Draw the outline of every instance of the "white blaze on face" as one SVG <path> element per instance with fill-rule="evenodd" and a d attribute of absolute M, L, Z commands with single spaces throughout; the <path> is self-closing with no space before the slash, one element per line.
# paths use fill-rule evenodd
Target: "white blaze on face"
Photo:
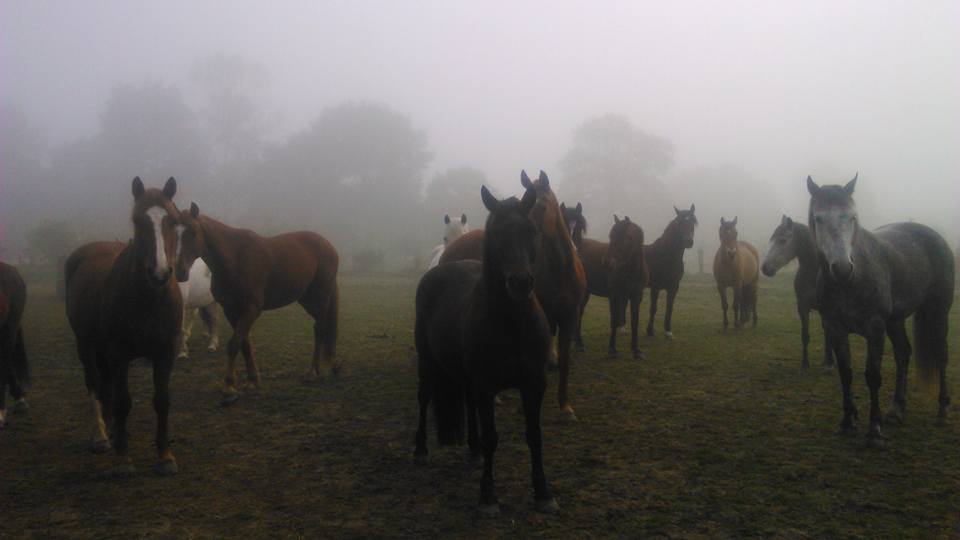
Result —
<path fill-rule="evenodd" d="M 162 231 L 162 220 L 167 214 L 166 210 L 158 206 L 149 208 L 145 213 L 150 219 L 154 228 L 154 232 L 156 248 L 156 264 L 155 273 L 158 278 L 162 278 L 168 266 Z"/>

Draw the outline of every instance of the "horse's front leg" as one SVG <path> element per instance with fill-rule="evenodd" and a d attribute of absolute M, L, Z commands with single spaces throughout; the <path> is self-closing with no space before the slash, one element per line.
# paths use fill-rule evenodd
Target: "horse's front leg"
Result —
<path fill-rule="evenodd" d="M 241 314 L 237 315 L 232 312 L 226 312 L 233 326 L 234 332 L 227 346 L 228 362 L 222 401 L 223 406 L 237 402 L 238 396 L 235 380 L 235 362 L 237 354 L 242 350 L 247 369 L 248 379 L 259 389 L 259 376 L 254 362 L 252 349 L 249 343 L 249 335 L 253 324 L 259 315 L 259 309 L 254 306 L 248 306 Z"/>
<path fill-rule="evenodd" d="M 824 327 L 828 330 L 827 339 L 836 353 L 838 372 L 841 382 L 844 414 L 840 430 L 841 434 L 852 434 L 856 432 L 856 421 L 858 417 L 858 412 L 853 402 L 851 389 L 852 377 L 852 368 L 848 333 L 842 330 Z"/>
<path fill-rule="evenodd" d="M 561 411 L 569 420 L 576 420 L 577 418 L 568 398 L 568 384 L 571 354 L 571 345 L 576 317 L 576 309 L 566 311 L 564 319 L 560 321 L 559 328 L 559 352 L 558 359 L 559 363 L 558 392 L 558 400 Z"/>
<path fill-rule="evenodd" d="M 174 474 L 178 472 L 178 466 L 169 444 L 168 429 L 168 420 L 170 399 L 169 388 L 169 383 L 175 355 L 172 345 L 169 351 L 161 351 L 152 357 L 154 393 L 153 403 L 157 419 L 156 440 L 156 447 L 158 454 L 158 460 L 156 468 L 158 474 L 165 476 Z"/>
<path fill-rule="evenodd" d="M 674 336 L 672 332 L 672 318 L 675 299 L 678 292 L 678 288 L 671 288 L 666 290 L 666 309 L 664 326 L 665 332 L 665 339 L 672 340 Z"/>
<path fill-rule="evenodd" d="M 734 320 L 734 327 L 737 331 L 741 326 L 743 317 L 741 312 L 743 296 L 743 286 L 734 283 L 733 288 L 733 300 L 732 309 Z"/>
<path fill-rule="evenodd" d="M 194 308 L 189 308 L 184 302 L 183 309 L 181 330 L 178 342 L 179 340 L 179 352 L 178 357 L 185 359 L 189 357 L 189 347 L 188 343 L 192 332 L 192 328 L 195 314 L 197 310 Z"/>
<path fill-rule="evenodd" d="M 129 359 L 121 357 L 111 351 L 108 355 L 108 360 L 113 386 L 113 419 L 114 425 L 113 434 L 113 447 L 117 456 L 116 473 L 121 474 L 128 474 L 133 472 L 133 466 L 128 454 L 128 441 L 127 422 L 131 406 L 131 399 L 129 391 L 128 380 Z"/>
<path fill-rule="evenodd" d="M 641 286 L 638 291 L 634 291 L 630 299 L 630 312 L 631 350 L 633 359 L 642 359 L 644 355 L 639 346 L 638 332 L 639 318 L 639 310 L 642 299 L 643 289 Z"/>
<path fill-rule="evenodd" d="M 493 393 L 489 390 L 484 388 L 481 383 L 475 383 L 474 390 L 475 400 L 479 414 L 482 433 L 481 440 L 483 455 L 483 470 L 478 511 L 481 517 L 494 517 L 499 515 L 499 506 L 496 494 L 493 475 L 493 464 L 494 456 L 498 443 L 498 435 L 495 424 L 494 413 Z"/>
<path fill-rule="evenodd" d="M 616 336 L 618 329 L 618 320 L 621 307 L 620 308 L 621 299 L 611 292 L 608 297 L 609 310 L 610 314 L 610 333 L 608 345 L 608 356 L 611 358 L 616 358 L 618 354 L 616 347 Z"/>
<path fill-rule="evenodd" d="M 585 291 L 583 303 L 580 307 L 579 315 L 577 321 L 575 339 L 577 350 L 579 352 L 585 352 L 586 348 L 582 336 L 582 319 L 585 309 L 590 297 L 590 293 Z"/>
<path fill-rule="evenodd" d="M 878 319 L 869 323 L 867 339 L 867 360 L 865 370 L 865 378 L 869 389 L 871 402 L 870 415 L 870 425 L 867 435 L 868 444 L 875 446 L 882 446 L 883 435 L 881 431 L 882 423 L 882 416 L 879 401 L 879 391 L 882 381 L 881 366 L 885 337 L 885 324 Z"/>
<path fill-rule="evenodd" d="M 646 335 L 651 337 L 655 335 L 654 324 L 658 301 L 659 293 L 660 292 L 658 288 L 650 287 L 650 303 L 648 323 L 646 329 Z"/>
<path fill-rule="evenodd" d="M 807 370 L 809 367 L 808 354 L 808 345 L 810 340 L 809 327 L 809 309 L 801 305 L 798 299 L 798 313 L 800 318 L 801 326 L 802 356 L 802 362 L 801 366 L 803 370 Z"/>
<path fill-rule="evenodd" d="M 215 352 L 219 346 L 219 337 L 218 330 L 219 314 L 216 303 L 204 307 L 199 310 L 206 329 L 207 347 L 207 352 Z"/>
<path fill-rule="evenodd" d="M 728 305 L 726 287 L 718 284 L 718 290 L 720 297 L 723 316 L 723 331 L 726 332 L 729 324 L 728 319 L 727 310 L 728 312 Z"/>
<path fill-rule="evenodd" d="M 892 408 L 888 412 L 886 418 L 895 422 L 903 424 L 906 408 L 907 374 L 910 356 L 912 351 L 907 335 L 904 320 L 887 322 L 887 334 L 891 342 L 896 363 L 896 384 Z"/>
<path fill-rule="evenodd" d="M 558 511 L 559 507 L 552 494 L 543 469 L 542 450 L 542 437 L 540 419 L 540 414 L 545 388 L 545 381 L 541 380 L 529 385 L 521 391 L 525 418 L 526 438 L 531 457 L 532 481 L 535 494 L 535 507 L 537 511 L 544 513 L 554 513 Z"/>

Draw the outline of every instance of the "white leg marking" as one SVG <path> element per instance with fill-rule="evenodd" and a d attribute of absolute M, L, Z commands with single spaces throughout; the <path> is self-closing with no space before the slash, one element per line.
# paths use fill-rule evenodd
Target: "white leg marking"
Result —
<path fill-rule="evenodd" d="M 89 395 L 92 401 L 92 407 L 94 420 L 93 441 L 95 446 L 104 442 L 108 441 L 106 426 L 102 416 L 102 412 L 101 405 L 95 393 L 91 392 Z"/>

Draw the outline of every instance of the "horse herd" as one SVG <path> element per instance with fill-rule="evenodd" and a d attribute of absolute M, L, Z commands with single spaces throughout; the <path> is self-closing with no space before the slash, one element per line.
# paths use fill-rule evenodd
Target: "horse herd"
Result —
<path fill-rule="evenodd" d="M 576 418 L 568 393 L 571 346 L 584 350 L 579 322 L 590 296 L 608 297 L 610 318 L 609 355 L 617 355 L 617 330 L 626 325 L 629 306 L 632 358 L 643 359 L 638 340 L 639 309 L 645 287 L 651 291 L 647 336 L 653 336 L 659 292 L 666 291 L 665 337 L 673 340 L 672 311 L 683 273 L 683 252 L 693 246 L 696 206 L 679 210 L 656 241 L 645 245 L 643 230 L 628 217 L 614 216 L 607 243 L 584 237 L 588 227 L 580 202 L 574 208 L 558 202 L 545 172 L 534 181 L 521 172 L 522 196 L 498 199 L 482 186 L 481 199 L 489 214 L 484 229 L 469 230 L 466 216 L 445 220 L 444 243 L 436 247 L 416 292 L 415 346 L 417 350 L 419 415 L 414 456 L 417 463 L 427 459 L 426 419 L 432 402 L 440 444 L 467 444 L 472 454 L 483 459 L 479 512 L 495 516 L 499 510 L 493 478 L 493 460 L 498 441 L 494 415 L 496 395 L 506 387 L 520 390 L 537 511 L 552 513 L 558 508 L 543 470 L 540 418 L 548 365 L 557 364 L 559 409 L 568 419 Z M 67 317 L 74 333 L 92 409 L 93 449 L 115 451 L 119 472 L 130 471 L 126 426 L 131 402 L 126 376 L 131 359 L 144 356 L 152 363 L 159 474 L 174 474 L 179 468 L 168 441 L 169 379 L 175 356 L 184 355 L 194 312 L 199 309 L 207 323 L 210 350 L 216 350 L 216 302 L 234 330 L 229 341 L 222 402 L 229 405 L 239 398 L 234 360 L 242 353 L 248 382 L 257 391 L 261 381 L 249 335 L 261 312 L 298 302 L 315 321 L 311 373 L 320 377 L 322 363 L 336 375 L 341 365 L 335 356 L 338 313 L 338 251 L 319 234 L 303 231 L 265 238 L 250 230 L 234 228 L 202 213 L 194 202 L 184 211 L 175 206 L 176 181 L 171 177 L 162 189 L 146 188 L 138 177 L 132 182 L 134 235 L 130 242 L 94 242 L 78 248 L 64 263 Z M 949 403 L 946 380 L 948 318 L 954 296 L 954 256 L 943 238 L 929 227 L 913 223 L 891 224 L 871 232 L 860 227 L 853 195 L 857 177 L 844 186 L 820 186 L 807 177 L 810 200 L 807 226 L 783 216 L 762 263 L 754 246 L 737 238 L 737 218 L 721 220 L 714 270 L 726 330 L 729 325 L 727 291 L 731 287 L 733 326 L 756 322 L 759 272 L 771 276 L 794 258 L 799 262 L 794 284 L 801 325 L 802 367 L 808 367 L 809 310 L 819 310 L 825 337 L 824 364 L 837 363 L 843 394 L 842 432 L 855 432 L 858 414 L 851 397 L 850 332 L 867 339 L 866 378 L 870 392 L 869 445 L 883 445 L 882 418 L 879 404 L 880 362 L 886 337 L 892 343 L 897 370 L 894 403 L 885 419 L 901 422 L 905 413 L 907 367 L 912 350 L 904 321 L 913 315 L 914 343 L 921 379 L 940 378 L 939 419 L 945 419 Z M 27 290 L 15 267 L 0 263 L 0 429 L 5 424 L 5 390 L 9 384 L 16 411 L 26 408 L 23 387 L 29 376 L 21 323 Z"/>

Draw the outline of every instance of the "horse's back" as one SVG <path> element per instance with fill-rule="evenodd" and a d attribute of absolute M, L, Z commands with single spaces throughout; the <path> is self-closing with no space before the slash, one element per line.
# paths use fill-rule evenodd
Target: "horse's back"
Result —
<path fill-rule="evenodd" d="M 469 260 L 482 261 L 483 257 L 484 229 L 476 229 L 468 232 L 459 237 L 455 240 L 447 244 L 439 261 L 439 265 L 443 265 L 449 262 Z"/>
<path fill-rule="evenodd" d="M 955 282 L 954 254 L 942 236 L 930 227 L 916 223 L 894 223 L 876 229 L 873 234 L 886 251 L 887 255 L 891 262 L 891 278 L 895 296 L 915 297 L 924 300 L 932 297 L 948 304 L 952 304 Z"/>
<path fill-rule="evenodd" d="M 737 241 L 742 254 L 747 255 L 740 258 L 740 269 L 744 284 L 756 284 L 759 280 L 759 265 L 760 258 L 757 250 L 751 243 L 744 241 Z"/>
<path fill-rule="evenodd" d="M 26 286 L 17 269 L 10 265 L 0 262 L 0 332 L 5 331 L 8 324 L 13 325 L 18 325 L 24 308 L 26 293 Z"/>
<path fill-rule="evenodd" d="M 467 311 L 472 294 L 482 275 L 482 262 L 467 260 L 442 264 L 427 272 L 421 279 L 416 291 L 416 344 L 421 358 L 428 356 L 440 362 L 459 355 L 461 346 L 461 326 L 462 315 Z"/>
<path fill-rule="evenodd" d="M 331 243 L 319 234 L 309 231 L 297 231 L 268 238 L 265 243 L 269 252 L 268 260 L 263 262 L 270 265 L 266 270 L 267 279 L 265 295 L 265 309 L 278 308 L 298 300 L 309 289 L 316 286 L 331 290 L 335 283 L 339 262 L 339 255 Z"/>

